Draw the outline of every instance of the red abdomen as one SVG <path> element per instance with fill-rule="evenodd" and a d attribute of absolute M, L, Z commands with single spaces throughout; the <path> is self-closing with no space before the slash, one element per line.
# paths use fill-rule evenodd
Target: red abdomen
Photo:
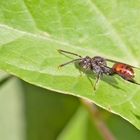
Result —
<path fill-rule="evenodd" d="M 134 71 L 131 66 L 127 65 L 128 64 L 119 63 L 115 63 L 112 68 L 114 73 L 115 73 L 125 78 L 134 78 Z"/>

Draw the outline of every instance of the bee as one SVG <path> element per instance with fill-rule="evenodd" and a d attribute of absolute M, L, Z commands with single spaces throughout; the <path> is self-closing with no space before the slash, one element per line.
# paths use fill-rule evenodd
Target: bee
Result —
<path fill-rule="evenodd" d="M 94 90 L 96 90 L 96 86 L 101 76 L 106 75 L 112 76 L 116 74 L 118 75 L 125 80 L 126 80 L 132 83 L 140 85 L 140 84 L 135 81 L 134 78 L 134 72 L 133 68 L 137 68 L 135 67 L 130 65 L 117 61 L 109 59 L 103 58 L 105 57 L 97 56 L 91 57 L 87 56 L 83 57 L 81 55 L 71 52 L 63 50 L 58 50 L 59 53 L 69 54 L 79 57 L 68 62 L 64 63 L 58 66 L 61 67 L 62 67 L 71 63 L 79 62 L 78 63 L 78 65 L 83 69 L 86 71 L 90 71 L 95 73 L 96 75 L 96 80 L 94 86 Z M 107 64 L 107 61 L 114 63 L 115 64 L 111 67 L 110 68 Z"/>
<path fill-rule="evenodd" d="M 78 62 L 79 66 L 86 71 L 91 71 L 95 73 L 97 75 L 96 80 L 94 86 L 94 90 L 96 90 L 96 86 L 100 78 L 103 74 L 107 75 L 111 75 L 112 74 L 112 70 L 111 68 L 107 66 L 106 60 L 102 57 L 98 56 L 95 56 L 92 58 L 88 56 L 83 57 L 78 54 L 77 54 L 70 52 L 62 50 L 58 50 L 58 52 L 63 53 L 65 53 L 77 56 L 78 58 L 72 60 L 63 64 L 59 65 L 59 67 L 62 67 L 66 65 L 71 63 Z"/>

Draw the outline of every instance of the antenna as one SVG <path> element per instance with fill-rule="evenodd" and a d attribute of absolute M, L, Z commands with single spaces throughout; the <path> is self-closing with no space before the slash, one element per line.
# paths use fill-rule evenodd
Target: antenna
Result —
<path fill-rule="evenodd" d="M 77 54 L 72 52 L 66 51 L 59 49 L 58 52 L 61 53 L 65 53 L 74 55 L 79 57 L 81 58 L 83 57 Z"/>

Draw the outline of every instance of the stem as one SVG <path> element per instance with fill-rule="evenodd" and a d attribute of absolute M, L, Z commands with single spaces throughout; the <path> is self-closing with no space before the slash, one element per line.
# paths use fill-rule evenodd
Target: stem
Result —
<path fill-rule="evenodd" d="M 103 136 L 104 140 L 116 140 L 114 136 L 108 128 L 101 116 L 100 112 L 97 108 L 96 105 L 95 105 L 91 102 L 87 100 L 83 99 L 81 99 L 82 104 L 87 108 L 92 117 L 92 120 L 96 126 L 101 135 Z"/>

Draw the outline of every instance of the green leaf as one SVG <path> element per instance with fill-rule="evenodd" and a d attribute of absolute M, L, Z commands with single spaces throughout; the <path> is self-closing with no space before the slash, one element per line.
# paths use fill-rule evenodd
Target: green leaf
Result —
<path fill-rule="evenodd" d="M 29 140 L 39 140 L 40 138 L 43 140 L 47 140 L 45 139 L 51 140 L 55 140 L 57 137 L 62 131 L 64 129 L 71 118 L 75 113 L 76 112 L 78 107 L 79 107 L 79 99 L 72 96 L 68 96 L 61 94 L 60 94 L 31 85 L 22 81 L 21 80 L 24 96 L 25 110 L 24 114 L 26 118 L 26 139 Z"/>
<path fill-rule="evenodd" d="M 57 140 L 72 140 L 70 139 L 77 140 L 84 140 L 86 139 L 91 140 L 96 139 L 103 140 L 103 136 L 102 138 L 101 134 L 96 127 L 96 126 L 89 116 L 90 116 L 87 111 L 83 107 L 79 107 L 79 108 L 75 114 L 74 114 L 69 122 L 65 127 L 58 137 Z"/>
<path fill-rule="evenodd" d="M 80 106 L 76 113 L 73 115 L 71 119 L 60 134 L 57 139 L 58 140 L 72 140 L 70 139 L 77 140 L 86 140 L 84 139 L 92 140 L 96 139 L 100 140 L 109 139 L 114 139 L 125 140 L 123 139 L 131 140 L 134 138 L 135 140 L 139 140 L 139 138 L 140 134 L 138 129 L 137 129 L 129 123 L 120 117 L 112 114 L 98 107 L 94 110 L 94 109 L 89 111 L 92 111 L 89 113 L 85 107 L 81 106 Z"/>
<path fill-rule="evenodd" d="M 87 139 L 90 140 L 97 139 L 101 140 L 106 135 L 102 135 L 104 131 L 103 132 L 104 127 L 109 130 L 110 133 L 117 139 L 123 140 L 125 139 L 132 140 L 133 137 L 135 140 L 139 140 L 140 134 L 138 129 L 137 129 L 129 123 L 117 116 L 105 111 L 98 108 L 95 110 L 89 110 L 85 107 L 79 104 L 79 100 L 73 96 L 70 96 L 49 91 L 29 84 L 15 78 L 12 78 L 0 87 L 0 105 L 1 109 L 0 116 L 0 139 L 13 140 L 41 140 L 45 140 L 47 139 L 52 140 L 56 139 L 59 140 L 66 140 L 70 139 L 77 140 Z M 0 76 L 4 77 L 5 74 Z"/>
<path fill-rule="evenodd" d="M 22 94 L 20 85 L 19 80 L 15 79 L 17 78 L 12 78 L 6 82 L 1 86 L 0 87 L 0 111 L 1 109 L 0 116 L 0 139 L 7 140 L 24 140 L 25 136 L 25 122 L 23 112 L 24 109 L 23 98 L 22 99 L 23 95 Z M 0 72 L 0 76 L 3 77 L 5 77 L 5 74 L 1 74 Z"/>
<path fill-rule="evenodd" d="M 127 0 L 123 1 L 120 0 L 116 1 L 109 0 L 109 1 L 102 0 L 98 1 L 88 0 L 80 0 L 76 1 L 72 0 L 67 1 L 65 0 L 43 0 L 39 1 L 31 0 L 19 1 L 9 0 L 6 2 L 3 0 L 0 1 L 0 59 L 0 69 L 8 72 L 11 74 L 15 75 L 28 82 L 51 90 L 88 99 L 101 107 L 121 116 L 140 129 L 140 110 L 139 112 L 140 104 L 140 94 L 139 96 L 140 86 L 126 82 L 117 76 L 111 77 L 104 76 L 104 78 L 99 83 L 96 91 L 94 91 L 86 75 L 79 76 L 81 75 L 74 65 L 70 65 L 59 70 L 57 66 L 72 59 L 58 53 L 57 50 L 62 49 L 76 53 L 84 56 L 86 55 L 93 56 L 97 55 L 117 60 L 137 66 L 139 65 L 140 53 L 139 45 L 140 43 L 140 18 L 139 20 L 140 12 L 140 4 L 138 0 L 132 1 Z M 140 82 L 140 73 L 138 70 L 136 79 Z M 95 83 L 95 77 L 91 80 Z"/>
<path fill-rule="evenodd" d="M 1 108 L 0 117 L 0 139 L 7 140 L 39 140 L 40 138 L 43 140 L 49 139 L 50 140 L 54 140 L 61 132 L 76 111 L 79 106 L 79 103 L 78 98 L 61 94 L 56 93 L 37 87 L 24 82 L 16 78 L 12 78 L 4 84 L 5 85 L 0 86 L 0 110 Z M 3 78 L 5 74 L 0 74 Z"/>

